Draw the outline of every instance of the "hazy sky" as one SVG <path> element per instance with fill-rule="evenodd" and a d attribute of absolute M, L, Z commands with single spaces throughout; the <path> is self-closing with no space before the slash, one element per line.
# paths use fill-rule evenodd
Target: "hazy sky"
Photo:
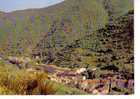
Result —
<path fill-rule="evenodd" d="M 29 8 L 40 8 L 49 6 L 54 4 L 59 3 L 65 0 L 0 0 L 0 11 L 9 12 L 17 10 L 21 10 Z"/>

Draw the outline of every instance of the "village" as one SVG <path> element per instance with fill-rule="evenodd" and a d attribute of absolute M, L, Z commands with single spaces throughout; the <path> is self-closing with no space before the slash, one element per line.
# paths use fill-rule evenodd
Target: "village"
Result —
<path fill-rule="evenodd" d="M 86 75 L 87 70 L 86 68 L 74 69 L 76 70 L 65 69 L 59 68 L 54 65 L 44 65 L 34 68 L 30 68 L 26 70 L 31 71 L 33 71 L 38 70 L 43 71 L 48 73 L 48 79 L 55 82 L 63 84 L 67 86 L 79 89 L 84 91 L 90 94 L 99 95 L 104 95 L 113 94 L 112 92 L 118 91 L 118 92 L 122 90 L 120 89 L 127 89 L 131 91 L 133 90 L 134 84 L 134 80 L 132 79 L 127 80 L 122 78 L 120 74 L 118 73 L 109 73 L 105 75 L 104 75 L 100 78 L 94 78 L 96 77 L 90 78 Z M 96 68 L 95 67 L 92 71 L 93 73 L 96 72 Z M 130 94 L 126 92 L 125 94 Z"/>

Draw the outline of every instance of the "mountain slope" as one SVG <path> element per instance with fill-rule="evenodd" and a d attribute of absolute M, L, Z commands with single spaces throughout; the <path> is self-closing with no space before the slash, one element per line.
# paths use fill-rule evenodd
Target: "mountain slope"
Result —
<path fill-rule="evenodd" d="M 134 31 L 133 24 L 134 26 L 134 21 L 133 16 L 134 18 L 134 13 L 135 12 L 131 11 L 130 12 L 116 19 L 115 23 L 111 25 L 109 24 L 104 27 L 106 28 L 100 29 L 94 33 L 86 36 L 73 42 L 72 44 L 68 45 L 62 50 L 55 55 L 56 56 L 55 60 L 56 59 L 54 63 L 58 65 L 59 66 L 66 66 L 74 68 L 90 66 L 91 68 L 95 68 L 96 67 L 101 69 L 102 70 L 108 70 L 110 69 L 109 65 L 110 66 L 114 68 L 119 68 L 116 70 L 122 72 L 126 71 L 130 73 L 133 73 L 134 55 Z"/>
<path fill-rule="evenodd" d="M 61 41 L 61 46 L 59 43 L 57 49 L 63 48 L 65 46 L 73 41 L 94 31 L 105 26 L 106 23 L 108 23 L 108 13 L 106 9 L 104 7 L 103 3 L 98 1 L 99 0 L 65 0 L 65 1 L 61 3 L 47 8 L 37 9 L 32 9 L 20 11 L 16 11 L 11 13 L 2 13 L 0 16 L 0 46 L 1 54 L 18 55 L 23 55 L 27 54 L 32 53 L 32 49 L 36 47 L 37 43 L 39 43 L 45 36 L 48 42 L 49 40 L 52 47 L 58 41 L 60 37 Z M 127 9 L 128 4 L 129 5 L 133 6 L 129 0 L 124 0 L 123 2 L 127 3 L 123 3 L 121 1 L 115 2 L 115 4 L 118 3 L 116 4 L 126 7 L 124 8 L 120 8 L 121 13 L 119 12 L 118 16 L 123 13 L 124 13 L 131 8 Z M 117 11 L 118 7 L 114 6 L 115 10 L 116 11 Z M 114 4 L 113 1 L 112 4 Z"/>

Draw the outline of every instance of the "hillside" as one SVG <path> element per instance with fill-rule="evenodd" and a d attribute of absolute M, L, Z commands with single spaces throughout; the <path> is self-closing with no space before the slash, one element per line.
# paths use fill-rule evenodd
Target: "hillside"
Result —
<path fill-rule="evenodd" d="M 2 13 L 0 16 L 0 48 L 2 54 L 19 55 L 23 55 L 27 54 L 32 53 L 31 49 L 35 48 L 36 45 L 45 35 L 48 42 L 50 38 L 51 44 L 52 46 L 57 43 L 57 42 L 62 44 L 60 45 L 59 43 L 57 49 L 63 48 L 66 45 L 74 40 L 75 40 L 96 30 L 105 26 L 109 21 L 108 13 L 107 8 L 105 10 L 103 3 L 98 1 L 99 0 L 69 0 L 65 0 L 65 1 L 59 4 L 50 7 L 38 9 L 32 9 L 20 11 L 17 11 L 9 13 Z M 113 16 L 119 16 L 127 12 L 128 10 L 133 8 L 133 7 L 132 3 L 128 0 L 123 0 L 123 2 L 119 0 L 115 3 L 119 5 L 117 6 L 121 6 L 124 8 L 119 8 L 118 13 L 117 10 L 118 8 L 115 6 L 112 7 L 116 10 L 114 10 L 115 15 Z M 113 5 L 114 3 L 115 2 L 111 2 L 112 4 L 110 5 Z M 59 38 L 62 40 L 57 40 L 57 38 Z"/>
<path fill-rule="evenodd" d="M 134 56 L 133 57 L 134 42 L 133 17 L 133 11 L 130 11 L 130 12 L 116 19 L 116 20 L 113 25 L 109 24 L 107 25 L 103 28 L 96 31 L 92 34 L 85 36 L 82 38 L 74 41 L 59 52 L 56 53 L 55 58 L 55 62 L 58 66 L 81 67 L 85 67 L 88 65 L 93 68 L 97 67 L 98 68 L 103 68 L 109 66 L 117 67 L 120 71 L 124 69 L 129 69 L 125 71 L 127 71 L 132 73 L 133 72 L 133 68 Z"/>

